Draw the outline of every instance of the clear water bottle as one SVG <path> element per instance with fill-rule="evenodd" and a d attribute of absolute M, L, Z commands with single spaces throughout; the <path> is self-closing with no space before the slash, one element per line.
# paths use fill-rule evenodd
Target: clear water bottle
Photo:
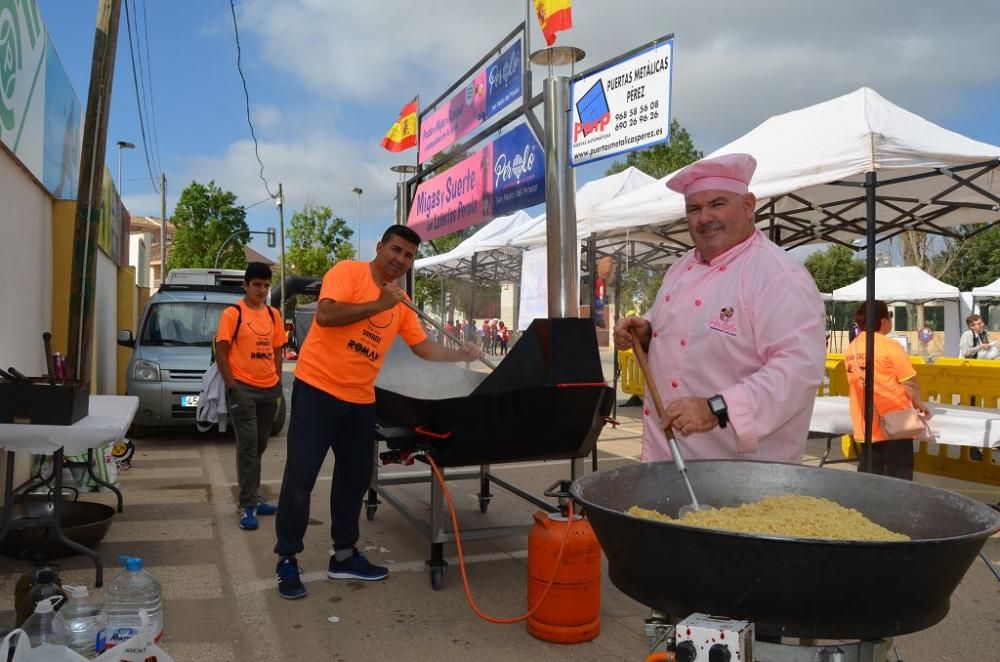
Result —
<path fill-rule="evenodd" d="M 104 650 L 107 619 L 102 610 L 100 604 L 90 596 L 86 586 L 70 586 L 66 585 L 62 587 L 68 598 L 67 602 L 63 605 L 58 614 L 65 622 L 70 634 L 69 647 L 82 656 L 89 659 L 94 657 Z"/>
<path fill-rule="evenodd" d="M 58 617 L 55 611 L 55 606 L 63 600 L 63 596 L 55 596 L 39 600 L 34 612 L 25 622 L 22 627 L 28 637 L 33 649 L 44 646 L 68 646 L 70 642 L 69 631 L 62 619 Z M 45 659 L 41 657 L 37 659 Z"/>
<path fill-rule="evenodd" d="M 119 560 L 124 569 L 115 576 L 106 590 L 104 610 L 107 620 L 106 649 L 121 644 L 141 631 L 142 626 L 139 614 L 140 609 L 145 610 L 150 620 L 154 641 L 158 644 L 163 634 L 164 617 L 161 585 L 155 576 L 143 568 L 142 558 L 120 556 Z"/>

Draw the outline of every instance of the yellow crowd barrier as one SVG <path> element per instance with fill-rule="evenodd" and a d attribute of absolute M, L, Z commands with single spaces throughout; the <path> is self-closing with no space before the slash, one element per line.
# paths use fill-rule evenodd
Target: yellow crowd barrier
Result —
<path fill-rule="evenodd" d="M 918 356 L 910 356 L 924 399 L 931 401 L 995 409 L 1000 407 L 1000 361 L 940 357 L 930 363 Z M 915 453 L 915 471 L 993 485 L 1000 485 L 1000 463 L 994 462 L 993 454 L 987 450 L 979 452 L 967 446 L 949 445 L 945 439 L 941 445 L 921 442 Z M 828 354 L 826 358 L 826 378 L 818 391 L 820 395 L 848 395 L 848 388 L 843 354 Z M 644 396 L 644 384 L 641 372 L 631 350 L 618 352 L 621 369 L 621 387 L 626 394 Z M 854 456 L 849 436 L 844 436 L 842 445 L 845 455 Z"/>

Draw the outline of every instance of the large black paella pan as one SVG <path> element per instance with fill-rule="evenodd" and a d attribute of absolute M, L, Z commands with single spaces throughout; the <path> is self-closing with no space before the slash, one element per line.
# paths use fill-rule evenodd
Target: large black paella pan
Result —
<path fill-rule="evenodd" d="M 687 468 L 700 501 L 716 506 L 735 506 L 771 495 L 798 494 L 823 497 L 862 512 L 872 521 L 911 537 L 909 542 L 862 542 L 798 539 L 708 530 L 626 516 L 623 511 L 634 504 L 673 515 L 690 500 L 673 462 L 642 464 L 589 474 L 572 484 L 572 494 L 585 508 L 609 562 L 610 579 L 624 593 L 650 607 L 678 617 L 698 612 L 752 620 L 758 624 L 777 627 L 788 637 L 875 639 L 917 631 L 938 623 L 949 611 L 949 598 L 988 537 L 1000 529 L 1000 514 L 985 505 L 955 493 L 907 481 L 865 474 L 785 464 L 735 461 L 690 461 Z"/>

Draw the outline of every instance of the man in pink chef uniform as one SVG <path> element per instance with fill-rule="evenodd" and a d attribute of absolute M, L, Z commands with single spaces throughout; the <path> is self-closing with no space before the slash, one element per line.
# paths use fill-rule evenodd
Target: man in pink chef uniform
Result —
<path fill-rule="evenodd" d="M 686 459 L 739 459 L 799 463 L 803 457 L 814 400 L 825 370 L 824 305 L 810 273 L 754 227 L 756 197 L 747 189 L 757 162 L 748 154 L 731 154 L 698 161 L 675 174 L 665 185 L 685 196 L 687 223 L 695 247 L 668 269 L 652 309 L 643 317 L 627 317 L 616 322 L 614 340 L 619 349 L 631 349 L 633 332 L 647 349 L 651 371 L 665 405 L 667 417 Z M 644 401 L 642 462 L 672 459 L 663 429 L 648 391 Z"/>

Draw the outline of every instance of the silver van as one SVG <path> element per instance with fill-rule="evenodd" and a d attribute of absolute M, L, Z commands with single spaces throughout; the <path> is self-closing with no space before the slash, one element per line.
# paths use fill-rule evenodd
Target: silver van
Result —
<path fill-rule="evenodd" d="M 137 339 L 128 329 L 118 333 L 118 344 L 133 349 L 126 373 L 127 394 L 139 397 L 139 407 L 133 422 L 136 426 L 153 427 L 194 424 L 202 378 L 211 361 L 211 349 L 221 314 L 227 306 L 237 303 L 243 296 L 242 288 L 229 285 L 173 284 L 167 282 L 151 297 L 142 316 Z M 271 435 L 279 433 L 285 421 L 285 403 L 282 397 Z"/>

